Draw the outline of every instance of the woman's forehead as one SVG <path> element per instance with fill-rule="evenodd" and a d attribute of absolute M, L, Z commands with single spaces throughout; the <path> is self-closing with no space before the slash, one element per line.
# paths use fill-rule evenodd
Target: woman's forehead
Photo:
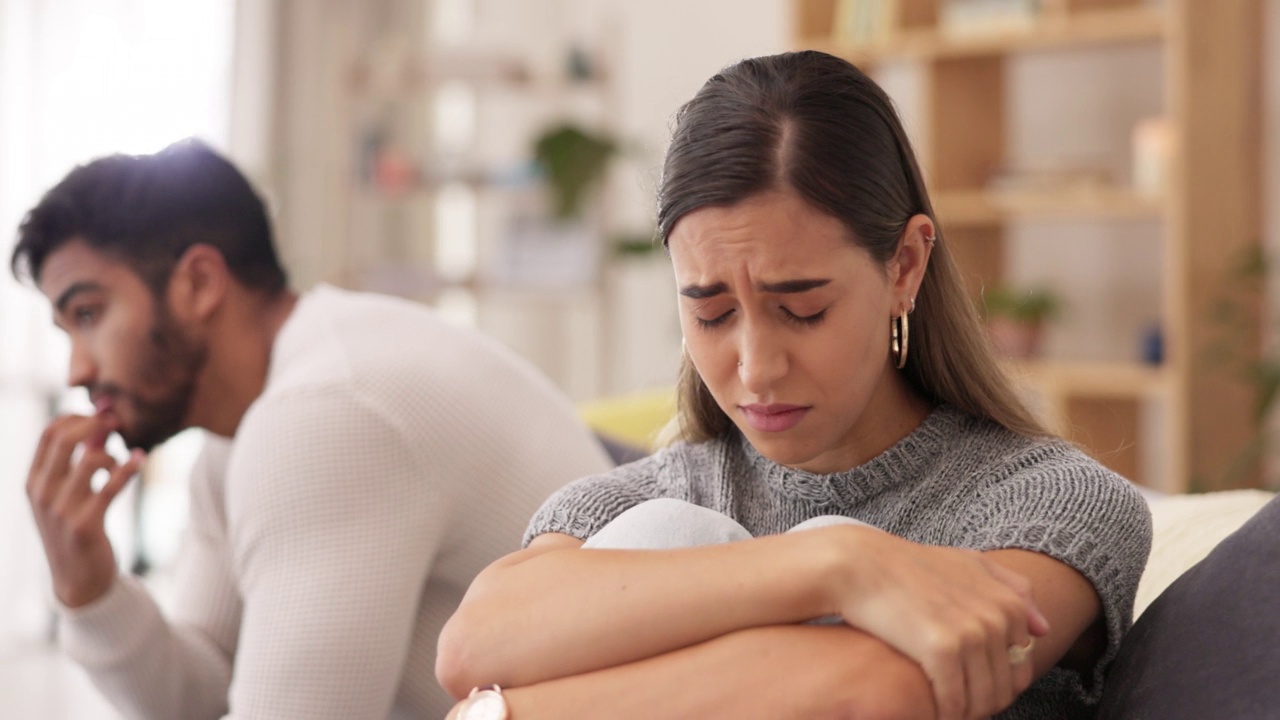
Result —
<path fill-rule="evenodd" d="M 716 272 L 735 266 L 746 266 L 757 273 L 791 275 L 796 272 L 811 273 L 825 268 L 834 271 L 854 258 L 867 255 L 850 238 L 847 230 L 841 221 L 816 209 L 788 193 L 774 192 L 755 196 L 733 206 L 708 206 L 691 212 L 681 219 L 672 232 L 669 244 L 670 253 L 678 274 Z"/>

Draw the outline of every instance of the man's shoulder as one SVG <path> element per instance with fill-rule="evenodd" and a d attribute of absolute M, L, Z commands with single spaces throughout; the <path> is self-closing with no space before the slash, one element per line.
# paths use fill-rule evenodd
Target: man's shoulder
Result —
<path fill-rule="evenodd" d="M 401 298 L 321 287 L 307 295 L 297 318 L 297 331 L 281 341 L 282 360 L 272 378 L 274 385 L 289 386 L 308 381 L 331 384 L 351 383 L 365 393 L 383 391 L 401 394 L 406 387 L 447 391 L 470 381 L 543 383 L 528 361 L 477 329 L 449 322 L 431 307 Z"/>

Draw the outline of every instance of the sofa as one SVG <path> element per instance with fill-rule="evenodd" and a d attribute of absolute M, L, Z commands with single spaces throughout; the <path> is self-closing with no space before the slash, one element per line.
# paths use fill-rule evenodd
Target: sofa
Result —
<path fill-rule="evenodd" d="M 1255 719 L 1280 718 L 1280 498 L 1257 489 L 1150 498 L 1154 529 L 1152 553 L 1138 591 L 1134 623 L 1109 671 L 1097 719 L 1102 720 Z"/>

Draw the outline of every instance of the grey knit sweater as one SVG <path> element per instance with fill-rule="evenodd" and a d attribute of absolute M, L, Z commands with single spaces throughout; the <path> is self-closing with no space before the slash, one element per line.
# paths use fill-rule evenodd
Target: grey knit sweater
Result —
<path fill-rule="evenodd" d="M 986 550 L 1016 548 L 1047 554 L 1080 571 L 1097 589 L 1105 616 L 1109 644 L 1089 678 L 1057 667 L 1030 687 L 1000 718 L 1088 718 L 1101 693 L 1104 673 L 1131 621 L 1135 592 L 1150 549 L 1152 522 L 1145 502 L 1130 484 L 1064 441 L 1027 438 L 944 405 L 931 413 L 918 429 L 876 458 L 847 472 L 819 475 L 782 466 L 763 457 L 740 434 L 700 444 L 679 444 L 605 474 L 588 477 L 561 489 L 542 506 L 526 531 L 525 544 L 542 533 L 563 533 L 585 540 L 622 512 L 646 500 L 663 497 L 680 499 L 730 515 L 755 536 L 779 533 L 809 518 L 833 513 L 852 517 L 914 542 Z"/>

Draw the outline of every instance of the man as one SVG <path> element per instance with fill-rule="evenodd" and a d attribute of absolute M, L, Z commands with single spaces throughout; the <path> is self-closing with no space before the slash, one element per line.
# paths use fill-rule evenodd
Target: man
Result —
<path fill-rule="evenodd" d="M 429 311 L 408 302 L 321 287 L 300 296 L 288 291 L 262 201 L 231 163 L 191 140 L 149 156 L 109 156 L 77 168 L 49 192 L 23 221 L 11 265 L 16 276 L 26 272 L 53 305 L 55 321 L 71 338 L 69 385 L 88 388 L 96 413 L 56 419 L 41 437 L 27 485 L 64 621 L 64 646 L 125 715 L 149 718 L 308 718 L 441 717 L 452 703 L 433 678 L 436 636 L 478 570 L 518 545 L 524 526 L 544 498 L 565 482 L 609 467 L 604 451 L 546 380 L 491 340 L 444 323 Z M 188 426 L 212 433 L 192 480 L 190 538 L 180 566 L 174 615 L 166 619 L 140 582 L 118 573 L 102 515 L 150 449 Z M 133 453 L 119 464 L 102 449 L 110 433 L 119 433 Z M 91 476 L 109 470 L 109 481 L 95 492 Z"/>

